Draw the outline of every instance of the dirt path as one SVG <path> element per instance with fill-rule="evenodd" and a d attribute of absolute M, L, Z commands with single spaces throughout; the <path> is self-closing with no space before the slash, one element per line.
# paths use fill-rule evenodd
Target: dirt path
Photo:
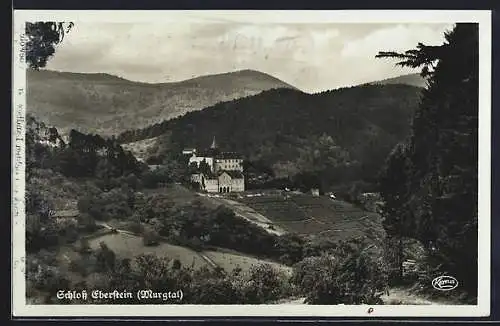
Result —
<path fill-rule="evenodd" d="M 389 296 L 385 295 L 381 297 L 385 304 L 392 305 L 447 305 L 453 305 L 457 303 L 444 299 L 438 299 L 428 298 L 422 295 L 413 294 L 406 288 L 391 288 L 389 291 Z"/>
<path fill-rule="evenodd" d="M 302 305 L 306 304 L 305 301 L 306 298 L 305 297 L 301 297 L 299 298 L 288 298 L 279 300 L 276 302 L 274 303 L 279 304 L 283 304 L 298 305 Z"/>
<path fill-rule="evenodd" d="M 278 226 L 272 221 L 263 215 L 257 212 L 251 208 L 246 205 L 239 202 L 235 201 L 225 198 L 220 198 L 214 197 L 199 193 L 198 195 L 204 197 L 209 200 L 215 203 L 222 204 L 228 207 L 238 216 L 264 229 L 266 232 L 280 236 L 288 232 Z M 271 224 L 273 228 L 269 228 Z"/>
<path fill-rule="evenodd" d="M 458 303 L 453 302 L 443 299 L 430 299 L 423 296 L 418 295 L 410 293 L 408 289 L 402 288 L 392 288 L 389 292 L 389 296 L 385 295 L 381 297 L 386 305 L 451 305 L 455 305 Z M 305 296 L 300 298 L 293 298 L 283 299 L 275 303 L 282 304 L 305 304 Z"/>
<path fill-rule="evenodd" d="M 211 267 L 215 269 L 219 268 L 219 266 L 209 257 L 204 253 L 202 252 L 198 252 L 199 256 L 205 260 Z"/>

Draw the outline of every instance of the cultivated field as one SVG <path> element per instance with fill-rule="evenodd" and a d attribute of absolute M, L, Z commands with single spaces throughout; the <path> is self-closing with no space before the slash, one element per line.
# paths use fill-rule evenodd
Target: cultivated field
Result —
<path fill-rule="evenodd" d="M 223 205 L 230 208 L 235 214 L 237 216 L 246 220 L 251 223 L 260 227 L 269 233 L 277 235 L 281 235 L 288 232 L 275 224 L 272 220 L 253 209 L 247 205 L 241 202 L 226 198 L 222 197 L 214 197 L 213 195 L 201 194 L 199 195 L 203 198 L 206 199 L 205 202 L 211 202 L 215 206 L 219 205 Z"/>
<path fill-rule="evenodd" d="M 371 228 L 375 234 L 381 232 L 381 219 L 378 214 L 366 211 L 352 204 L 338 200 L 334 200 L 328 197 L 316 197 L 309 195 L 264 195 L 266 196 L 240 198 L 239 201 L 247 205 L 270 219 L 279 226 L 289 231 L 305 235 L 319 234 L 320 235 L 330 235 L 338 239 L 346 239 L 364 235 Z"/>
<path fill-rule="evenodd" d="M 223 203 L 212 200 L 209 198 L 193 191 L 180 184 L 169 184 L 164 187 L 153 189 L 145 189 L 141 192 L 147 196 L 159 195 L 169 201 L 176 205 L 180 206 L 191 203 L 195 200 L 202 202 L 203 206 L 214 208 Z"/>

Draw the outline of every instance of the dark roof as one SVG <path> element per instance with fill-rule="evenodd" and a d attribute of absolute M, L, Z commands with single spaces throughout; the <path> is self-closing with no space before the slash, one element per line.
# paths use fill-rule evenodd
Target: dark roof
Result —
<path fill-rule="evenodd" d="M 196 154 L 199 157 L 213 157 L 218 155 L 219 153 L 220 152 L 216 149 L 206 149 L 208 150 L 201 151 Z"/>
<path fill-rule="evenodd" d="M 223 170 L 219 172 L 219 176 L 224 173 L 227 173 L 230 177 L 235 179 L 239 179 L 244 177 L 242 172 L 238 171 L 229 171 Z"/>
<path fill-rule="evenodd" d="M 206 172 L 199 172 L 199 174 L 202 174 L 204 178 L 209 179 L 216 179 L 217 177 L 217 175 L 210 171 Z"/>
<path fill-rule="evenodd" d="M 233 152 L 220 152 L 216 157 L 216 158 L 221 159 L 242 159 L 242 157 L 239 153 Z"/>

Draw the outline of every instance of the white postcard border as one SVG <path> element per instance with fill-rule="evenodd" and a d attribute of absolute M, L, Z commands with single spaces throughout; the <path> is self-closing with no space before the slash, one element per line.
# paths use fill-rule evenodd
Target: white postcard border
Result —
<path fill-rule="evenodd" d="M 490 249 L 491 153 L 491 11 L 481 10 L 468 11 L 462 10 L 371 10 L 303 11 L 288 10 L 284 11 L 216 11 L 211 10 L 193 11 L 75 11 L 14 10 L 13 97 L 12 119 L 13 127 L 12 156 L 12 186 L 12 314 L 17 317 L 39 316 L 48 317 L 64 316 L 89 317 L 117 316 L 124 317 L 138 316 L 171 317 L 228 317 L 232 316 L 257 317 L 470 317 L 488 316 L 490 312 Z M 461 305 L 453 306 L 389 305 L 371 306 L 375 309 L 369 314 L 367 305 L 170 305 L 26 305 L 25 262 L 25 205 L 24 201 L 25 181 L 25 122 L 26 66 L 23 55 L 24 23 L 30 21 L 114 22 L 200 22 L 200 20 L 218 23 L 232 22 L 251 23 L 438 23 L 479 22 L 480 71 L 479 80 L 479 136 L 478 153 L 479 157 L 478 244 L 478 305 Z"/>
<path fill-rule="evenodd" d="M 18 306 L 26 304 L 25 272 L 25 165 L 25 118 L 26 100 L 25 96 L 26 92 L 26 66 L 24 46 L 24 34 L 25 22 L 14 18 L 13 34 L 13 81 L 12 92 L 13 96 L 12 121 L 12 128 L 13 132 L 12 143 L 12 171 L 11 175 L 12 185 L 12 228 L 11 232 L 12 254 L 12 309 L 14 315 Z"/>

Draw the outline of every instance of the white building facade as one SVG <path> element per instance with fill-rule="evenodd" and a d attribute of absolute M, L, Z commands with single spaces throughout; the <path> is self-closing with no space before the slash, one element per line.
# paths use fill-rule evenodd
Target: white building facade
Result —
<path fill-rule="evenodd" d="M 209 165 L 211 170 L 214 171 L 214 159 L 213 157 L 205 156 L 197 156 L 194 152 L 193 154 L 189 159 L 189 164 L 196 163 L 199 168 L 201 162 L 204 161 Z"/>
<path fill-rule="evenodd" d="M 223 152 L 219 151 L 214 139 L 210 148 L 205 152 L 201 152 L 197 155 L 196 149 L 183 150 L 183 154 L 190 154 L 189 165 L 195 162 L 199 169 L 201 162 L 205 161 L 210 168 L 210 171 L 198 171 L 191 175 L 191 181 L 199 184 L 199 189 L 212 193 L 218 192 L 218 193 L 241 192 L 245 191 L 245 183 L 243 162 L 243 158 L 238 154 L 234 152 Z"/>

